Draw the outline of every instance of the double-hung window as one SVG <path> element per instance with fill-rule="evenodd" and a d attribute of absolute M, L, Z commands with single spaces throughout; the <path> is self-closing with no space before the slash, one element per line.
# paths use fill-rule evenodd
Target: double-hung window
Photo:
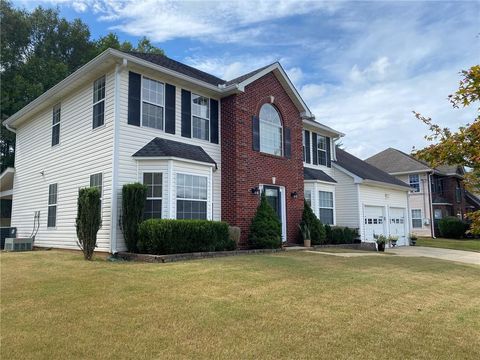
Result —
<path fill-rule="evenodd" d="M 164 84 L 158 81 L 144 77 L 142 79 L 142 126 L 154 128 L 162 130 L 164 129 L 164 105 L 165 91 Z"/>
<path fill-rule="evenodd" d="M 57 183 L 53 184 L 50 184 L 49 187 L 48 208 L 47 221 L 47 227 L 52 228 L 56 227 L 57 202 Z"/>
<path fill-rule="evenodd" d="M 413 209 L 411 210 L 412 216 L 412 227 L 415 228 L 422 228 L 422 213 L 421 209 Z"/>
<path fill-rule="evenodd" d="M 100 212 L 101 210 L 101 205 L 103 198 L 103 177 L 102 173 L 98 173 L 90 176 L 90 187 L 94 187 L 98 189 L 99 189 L 100 195 Z"/>
<path fill-rule="evenodd" d="M 304 198 L 306 203 L 311 207 L 312 205 L 312 191 L 310 190 L 304 190 Z"/>
<path fill-rule="evenodd" d="M 207 219 L 207 193 L 208 181 L 207 177 L 178 173 L 177 176 L 176 192 L 177 202 L 177 219 Z"/>
<path fill-rule="evenodd" d="M 411 174 L 413 175 L 409 175 L 409 183 L 410 187 L 414 189 L 413 192 L 420 192 L 420 179 L 418 174 Z"/>
<path fill-rule="evenodd" d="M 302 149 L 303 157 L 303 161 L 306 162 L 306 131 L 302 131 L 303 136 L 302 137 Z"/>
<path fill-rule="evenodd" d="M 192 134 L 193 138 L 210 141 L 210 99 L 206 97 L 195 94 L 192 93 Z"/>
<path fill-rule="evenodd" d="M 61 106 L 62 105 L 58 104 L 53 107 L 52 116 L 52 134 L 51 145 L 54 146 L 59 144 L 60 138 L 60 130 L 61 110 Z"/>
<path fill-rule="evenodd" d="M 327 143 L 326 138 L 325 136 L 317 135 L 317 148 L 318 160 L 318 164 L 326 166 L 327 164 Z"/>
<path fill-rule="evenodd" d="M 162 218 L 162 182 L 163 178 L 162 173 L 143 173 L 143 184 L 147 186 L 147 196 L 145 204 L 144 215 L 144 219 L 158 218 Z"/>
<path fill-rule="evenodd" d="M 95 80 L 93 88 L 93 129 L 104 125 L 105 100 L 105 85 L 106 79 L 105 75 Z"/>
<path fill-rule="evenodd" d="M 319 218 L 323 224 L 333 225 L 334 221 L 334 209 L 333 192 L 319 191 Z"/>

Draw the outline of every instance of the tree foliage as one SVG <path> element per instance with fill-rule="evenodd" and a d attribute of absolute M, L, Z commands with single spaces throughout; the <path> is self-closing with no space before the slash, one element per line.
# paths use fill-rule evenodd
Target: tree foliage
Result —
<path fill-rule="evenodd" d="M 0 1 L 0 51 L 1 111 L 0 120 L 3 121 L 73 72 L 109 47 L 124 51 L 136 51 L 163 54 L 163 50 L 156 47 L 145 37 L 140 39 L 135 48 L 129 41 L 120 42 L 116 34 L 110 33 L 96 40 L 91 39 L 89 27 L 79 19 L 69 21 L 59 15 L 58 9 L 46 9 L 40 6 L 30 12 L 13 7 L 9 1 Z M 9 131 L 2 125 L 0 136 L 1 171 L 14 164 L 15 135 Z"/>
<path fill-rule="evenodd" d="M 97 241 L 97 233 L 101 225 L 101 198 L 100 189 L 93 187 L 89 188 L 84 188 L 79 190 L 77 205 L 77 212 L 76 227 L 78 242 L 79 246 L 83 252 L 85 260 L 92 260 Z"/>
<path fill-rule="evenodd" d="M 423 116 L 420 113 L 414 112 L 416 118 L 425 123 L 429 128 L 430 134 L 425 136 L 425 139 L 433 143 L 423 149 L 414 152 L 415 156 L 428 162 L 433 167 L 444 164 L 465 166 L 471 169 L 465 175 L 465 183 L 467 188 L 476 193 L 480 193 L 480 114 L 474 119 L 472 123 L 461 127 L 457 131 L 453 131 L 448 128 L 443 128 L 433 122 L 431 118 Z M 451 103 L 454 108 L 467 107 L 480 100 L 480 65 L 476 65 L 468 69 L 461 72 L 462 78 L 460 81 L 459 88 L 456 92 L 448 97 Z M 472 232 L 476 233 L 480 233 L 480 211 L 468 214 L 472 224 Z M 477 107 L 477 114 L 480 109 Z"/>
<path fill-rule="evenodd" d="M 122 226 L 123 234 L 127 247 L 130 252 L 137 252 L 138 232 L 139 224 L 143 221 L 145 204 L 147 193 L 147 186 L 139 183 L 134 183 L 132 184 L 124 184 L 122 190 Z"/>
<path fill-rule="evenodd" d="M 265 194 L 262 194 L 260 204 L 258 207 L 255 215 L 250 226 L 250 232 L 248 238 L 250 247 L 257 249 L 262 248 L 277 248 L 281 247 L 281 235 L 282 233 L 281 224 L 275 211 L 270 205 L 267 200 Z"/>
<path fill-rule="evenodd" d="M 305 200 L 304 205 L 304 209 L 302 215 L 302 225 L 305 224 L 309 228 L 311 237 L 312 244 L 315 245 L 325 244 L 326 240 L 326 235 L 325 228 L 320 220 L 316 216 L 311 208 Z"/>

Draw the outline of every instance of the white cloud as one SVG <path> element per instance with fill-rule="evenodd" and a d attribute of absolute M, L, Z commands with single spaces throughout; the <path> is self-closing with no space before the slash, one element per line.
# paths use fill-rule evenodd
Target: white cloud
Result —
<path fill-rule="evenodd" d="M 285 70 L 288 76 L 293 83 L 294 85 L 298 87 L 302 82 L 304 78 L 304 74 L 301 68 L 299 67 L 293 67 Z"/>

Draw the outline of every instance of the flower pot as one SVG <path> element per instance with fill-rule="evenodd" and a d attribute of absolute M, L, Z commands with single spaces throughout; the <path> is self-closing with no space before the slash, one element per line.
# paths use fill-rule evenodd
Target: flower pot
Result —
<path fill-rule="evenodd" d="M 416 241 L 418 240 L 413 240 L 412 238 L 411 243 L 411 245 L 414 246 L 416 245 Z"/>
<path fill-rule="evenodd" d="M 311 247 L 311 240 L 304 240 L 304 247 L 309 247 L 307 248 Z"/>
<path fill-rule="evenodd" d="M 385 250 L 385 243 L 377 243 L 377 247 L 379 252 L 384 252 Z"/>
<path fill-rule="evenodd" d="M 395 247 L 397 243 L 397 241 L 392 241 L 391 243 L 392 247 Z"/>

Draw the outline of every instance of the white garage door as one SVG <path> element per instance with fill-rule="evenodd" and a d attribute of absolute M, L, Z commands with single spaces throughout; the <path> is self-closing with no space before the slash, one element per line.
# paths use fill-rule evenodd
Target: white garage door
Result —
<path fill-rule="evenodd" d="M 406 209 L 404 208 L 389 208 L 389 227 L 390 227 L 389 231 L 392 236 L 396 236 L 399 238 L 397 242 L 397 246 L 403 246 L 407 245 L 406 228 L 406 223 L 405 219 Z"/>
<path fill-rule="evenodd" d="M 374 235 L 386 235 L 384 220 L 384 208 L 379 206 L 365 206 L 364 224 L 365 228 L 365 241 L 374 241 Z"/>

